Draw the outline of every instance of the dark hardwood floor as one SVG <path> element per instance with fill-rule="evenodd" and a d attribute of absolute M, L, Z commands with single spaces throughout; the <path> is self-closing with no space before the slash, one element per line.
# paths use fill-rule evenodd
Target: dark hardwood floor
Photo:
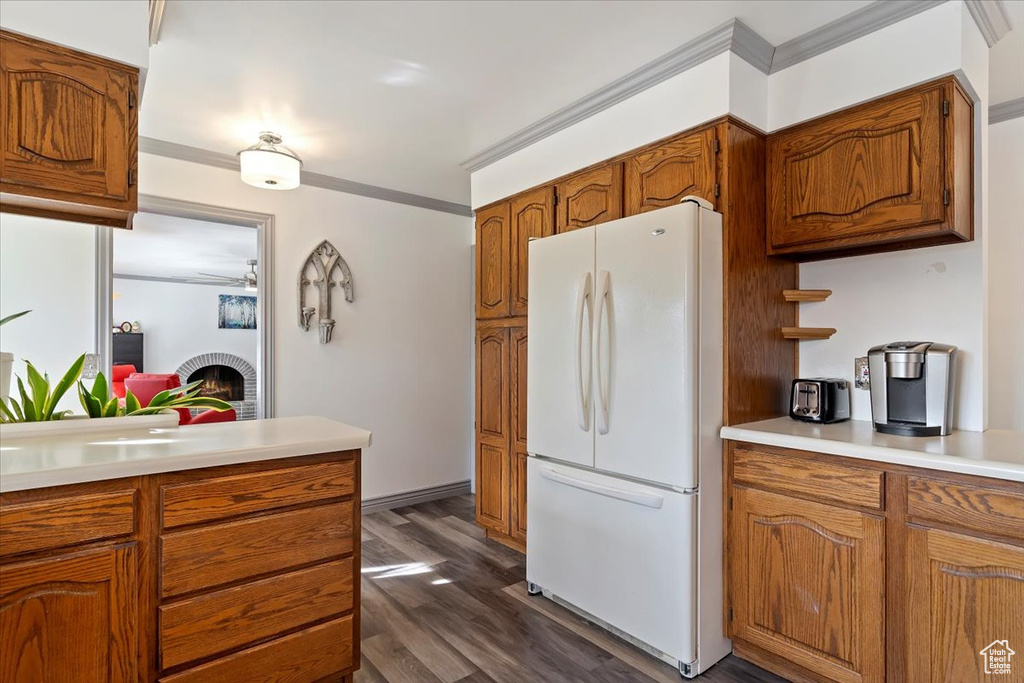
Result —
<path fill-rule="evenodd" d="M 622 681 L 679 683 L 682 679 L 673 667 L 661 662 L 545 598 L 527 596 L 525 586 L 525 556 L 485 538 L 482 529 L 473 523 L 473 497 L 463 496 L 363 516 L 362 659 L 355 683 L 466 683 L 603 682 Z M 712 683 L 741 682 L 778 682 L 779 678 L 731 655 L 696 680 Z"/>

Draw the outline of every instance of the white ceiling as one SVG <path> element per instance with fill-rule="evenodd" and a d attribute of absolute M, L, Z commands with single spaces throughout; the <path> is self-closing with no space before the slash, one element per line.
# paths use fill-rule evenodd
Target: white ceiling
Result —
<path fill-rule="evenodd" d="M 168 0 L 159 43 L 152 48 L 140 123 L 141 135 L 230 154 L 255 142 L 260 130 L 275 130 L 304 159 L 307 170 L 461 203 L 469 204 L 469 181 L 459 163 L 469 156 L 736 16 L 773 44 L 779 44 L 865 6 L 871 0 L 799 0 L 464 2 L 238 2 L 231 0 Z M 998 91 L 1012 91 L 1012 82 Z"/>
<path fill-rule="evenodd" d="M 257 234 L 256 229 L 145 213 L 138 213 L 135 218 L 132 230 L 114 230 L 113 269 L 115 274 L 184 278 L 198 277 L 201 272 L 240 278 L 249 268 L 245 260 L 257 258 Z"/>

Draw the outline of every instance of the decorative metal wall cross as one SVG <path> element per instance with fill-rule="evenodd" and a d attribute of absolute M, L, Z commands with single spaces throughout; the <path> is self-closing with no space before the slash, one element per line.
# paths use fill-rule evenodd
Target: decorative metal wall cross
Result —
<path fill-rule="evenodd" d="M 299 323 L 304 330 L 309 331 L 311 317 L 318 312 L 319 330 L 319 340 L 322 345 L 331 341 L 335 321 L 331 316 L 331 299 L 332 289 L 336 284 L 341 287 L 345 294 L 345 301 L 354 302 L 353 279 L 349 267 L 336 248 L 328 241 L 324 239 L 310 254 L 301 268 L 298 279 Z M 306 292 L 310 283 L 318 289 L 318 307 L 306 306 Z M 331 279 L 336 270 L 338 274 L 337 283 Z"/>

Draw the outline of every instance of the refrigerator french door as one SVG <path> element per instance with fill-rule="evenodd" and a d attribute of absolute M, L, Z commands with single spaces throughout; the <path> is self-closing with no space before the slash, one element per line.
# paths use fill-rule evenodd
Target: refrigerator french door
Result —
<path fill-rule="evenodd" d="M 628 637 L 692 675 L 729 653 L 728 642 L 721 634 L 721 445 L 718 435 L 722 411 L 722 255 L 721 216 L 691 200 L 675 206 L 530 242 L 527 403 L 528 495 L 527 579 L 551 596 Z"/>

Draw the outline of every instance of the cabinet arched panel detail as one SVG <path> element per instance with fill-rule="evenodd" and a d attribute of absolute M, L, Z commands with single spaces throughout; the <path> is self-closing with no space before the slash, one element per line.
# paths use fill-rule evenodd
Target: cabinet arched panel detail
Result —
<path fill-rule="evenodd" d="M 508 346 L 508 330 L 500 329 L 491 334 L 484 333 L 478 343 L 478 371 L 480 375 L 481 390 L 478 397 L 479 409 L 478 421 L 481 435 L 503 440 L 507 434 L 508 412 L 507 390 Z"/>
<path fill-rule="evenodd" d="M 509 285 L 508 287 L 510 238 L 509 223 L 509 204 L 505 203 L 477 213 L 477 246 L 476 250 L 477 298 L 477 318 L 496 318 L 508 315 L 509 309 Z"/>
<path fill-rule="evenodd" d="M 883 202 L 899 201 L 920 192 L 920 159 L 915 141 L 919 136 L 914 125 L 886 131 L 857 131 L 848 133 L 819 148 L 794 157 L 786 162 L 789 214 L 794 218 L 817 218 L 822 219 L 847 218 Z M 845 190 L 837 193 L 834 187 L 821 181 L 820 174 L 830 177 L 845 178 Z"/>
<path fill-rule="evenodd" d="M 908 662 L 907 680 L 987 681 L 996 678 L 1011 678 L 1018 668 L 1018 661 L 1009 661 L 1011 676 L 992 676 L 996 661 L 989 662 L 981 652 L 997 641 L 1004 642 L 1021 653 L 1020 643 L 1024 643 L 1024 622 L 1020 611 L 1024 601 L 1024 548 L 941 530 L 911 527 L 908 560 L 910 584 L 906 606 L 911 627 L 906 649 Z"/>
<path fill-rule="evenodd" d="M 549 186 L 525 194 L 513 199 L 511 205 L 512 238 L 510 271 L 511 281 L 511 311 L 514 316 L 526 315 L 528 310 L 528 256 L 530 239 L 547 237 L 554 233 L 554 197 L 553 188 Z"/>
<path fill-rule="evenodd" d="M 104 97 L 102 93 L 79 82 L 61 75 L 38 72 L 22 72 L 11 75 L 12 87 L 17 89 L 17 96 L 13 98 L 19 107 L 11 124 L 16 122 L 17 150 L 26 156 L 39 162 L 68 166 L 102 166 L 104 155 L 100 131 L 103 119 Z"/>
<path fill-rule="evenodd" d="M 562 232 L 598 224 L 622 217 L 623 177 L 623 163 L 615 163 L 579 174 L 559 184 L 559 199 L 557 232 Z"/>
<path fill-rule="evenodd" d="M 625 204 L 625 215 L 632 215 L 676 204 L 686 195 L 694 195 L 714 201 L 715 159 L 714 152 L 715 132 L 712 128 L 696 133 L 691 133 L 663 144 L 656 148 L 639 153 L 626 161 Z"/>
<path fill-rule="evenodd" d="M 881 618 L 884 608 L 884 520 L 874 515 L 760 490 L 736 487 L 730 525 L 730 581 L 732 588 L 733 636 L 781 655 L 831 680 L 859 683 L 884 680 L 884 630 Z"/>
<path fill-rule="evenodd" d="M 128 544 L 45 559 L 0 566 L 0 682 L 29 681 L 102 681 L 110 683 L 126 683 L 137 680 L 137 593 L 135 545 Z"/>

